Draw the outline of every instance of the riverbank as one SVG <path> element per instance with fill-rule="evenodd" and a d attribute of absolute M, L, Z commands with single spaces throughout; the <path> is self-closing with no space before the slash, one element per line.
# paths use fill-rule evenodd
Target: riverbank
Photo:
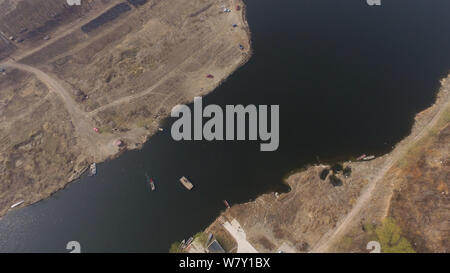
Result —
<path fill-rule="evenodd" d="M 417 115 L 410 135 L 396 145 L 391 152 L 368 162 L 343 162 L 341 168 L 351 168 L 351 175 L 346 176 L 339 166 L 316 165 L 289 176 L 286 180 L 291 189 L 288 193 L 282 194 L 272 193 L 263 195 L 251 202 L 235 205 L 221 215 L 207 230 L 223 230 L 222 223 L 237 219 L 245 232 L 250 243 L 260 252 L 274 252 L 280 250 L 287 252 L 324 252 L 337 251 L 366 252 L 365 244 L 368 239 L 375 239 L 362 231 L 367 224 L 382 226 L 384 219 L 389 216 L 399 221 L 406 237 L 418 251 L 446 251 L 443 245 L 447 240 L 444 235 L 446 222 L 449 216 L 448 211 L 441 210 L 448 205 L 448 194 L 449 182 L 445 180 L 448 175 L 448 150 L 449 136 L 447 132 L 449 127 L 450 75 L 441 81 L 441 87 L 438 93 L 436 102 L 430 107 Z M 431 196 L 435 197 L 428 207 L 432 207 L 436 210 L 421 208 L 414 209 L 409 200 L 422 200 Z M 432 220 L 432 230 L 425 231 L 426 221 L 418 220 L 413 223 L 406 219 L 413 209 L 415 218 L 421 219 L 427 215 Z M 321 177 L 323 170 L 335 168 L 334 176 L 341 180 L 341 185 L 331 183 L 332 171 L 324 181 Z M 409 193 L 409 198 L 398 199 L 400 188 Z M 433 163 L 411 167 L 411 162 L 415 163 L 422 160 Z M 407 190 L 419 187 L 423 178 L 430 183 L 425 183 L 421 190 Z M 429 143 L 425 152 L 417 152 L 424 143 Z M 221 233 L 224 241 L 233 239 L 231 235 L 225 236 Z M 416 234 L 415 229 L 424 230 L 424 234 Z M 439 204 L 441 209 L 435 207 Z M 395 206 L 390 206 L 393 201 Z"/>
<path fill-rule="evenodd" d="M 396 1 L 376 9 L 358 1 L 290 1 L 280 6 L 269 0 L 247 1 L 247 18 L 251 26 L 254 55 L 249 62 L 203 99 L 204 105 L 280 105 L 280 147 L 276 152 L 260 153 L 258 143 L 251 141 L 173 141 L 170 128 L 175 119 L 167 119 L 163 125 L 164 131 L 154 134 L 141 150 L 127 152 L 115 159 L 97 165 L 98 173 L 93 177 L 85 176 L 42 202 L 13 211 L 0 221 L 0 252 L 66 252 L 66 243 L 75 240 L 81 243 L 84 252 L 166 252 L 173 241 L 181 241 L 204 229 L 225 209 L 224 199 L 231 205 L 245 203 L 269 192 L 285 193 L 289 188 L 283 183 L 285 175 L 299 167 L 322 162 L 337 162 L 356 158 L 362 154 L 379 156 L 387 153 L 411 132 L 414 115 L 434 103 L 440 79 L 448 73 L 450 38 L 445 35 L 450 29 L 445 11 L 450 7 L 450 2 L 411 0 L 406 6 Z M 175 90 L 188 97 L 191 84 L 187 81 L 204 62 L 215 59 L 211 66 L 224 64 L 237 45 L 221 40 L 235 29 L 220 19 L 229 19 L 218 0 L 205 11 L 211 1 L 166 1 L 151 0 L 154 10 L 144 7 L 134 8 L 88 34 L 76 27 L 76 35 L 67 37 L 67 41 L 75 41 L 75 48 L 51 35 L 54 52 L 47 50 L 25 60 L 27 65 L 43 72 L 57 82 L 72 96 L 93 121 L 100 131 L 97 137 L 106 137 L 134 131 L 129 125 L 134 125 L 144 133 L 160 126 L 151 121 L 170 108 L 161 106 L 166 93 Z M 43 128 L 39 122 L 29 122 L 47 130 L 43 140 L 54 139 L 73 126 L 69 114 L 60 114 Z M 47 141 L 50 161 L 69 166 L 67 159 L 52 157 L 62 151 L 58 141 Z M 201 90 L 204 84 L 213 84 L 207 68 L 194 79 Z M 44 161 L 37 161 L 41 167 L 54 174 L 66 173 Z M 178 180 L 185 175 L 196 187 L 188 192 Z M 72 137 L 69 143 L 74 151 L 85 152 L 75 146 L 82 138 L 68 133 Z M 25 177 L 16 176 L 12 186 L 27 187 Z M 155 181 L 156 190 L 152 192 L 145 173 Z M 47 56 L 50 62 L 34 65 L 33 61 Z M 10 122 L 18 129 L 31 128 L 28 124 Z M 22 148 L 31 148 L 42 139 L 38 133 L 34 142 Z M 167 95 L 166 103 L 175 103 L 176 94 Z M 62 112 L 64 102 L 57 101 L 53 105 Z M 59 98 L 58 88 L 54 88 L 50 98 Z M 223 24 L 228 28 L 219 34 L 214 31 Z M 21 163 L 17 160 L 19 168 L 9 168 L 23 174 Z M 139 97 L 140 90 L 149 90 L 148 96 Z M 147 84 L 157 85 L 155 89 L 144 89 Z M 179 16 L 170 10 L 187 11 Z M 10 166 L 15 166 L 14 157 L 10 157 Z M 195 49 L 202 53 L 189 57 Z M 169 76 L 158 84 L 158 77 Z M 138 33 L 125 34 L 130 30 L 137 29 Z M 25 141 L 32 132 L 24 132 Z M 29 116 L 45 117 L 36 112 Z M 183 65 L 171 72 L 184 59 Z M 71 93 L 76 86 L 81 92 Z M 62 119 L 69 127 L 60 126 Z M 36 191 L 43 190 L 37 182 Z M 26 0 L 33 3 L 45 0 Z M 174 60 L 174 52 L 181 54 Z M 108 0 L 94 3 L 112 3 Z M 88 158 L 85 166 L 94 159 Z"/>
<path fill-rule="evenodd" d="M 195 96 L 205 95 L 214 90 L 237 69 L 247 62 L 251 55 L 250 31 L 245 15 L 245 4 L 240 0 L 211 1 L 184 3 L 173 1 L 156 1 L 137 7 L 97 30 L 86 34 L 79 27 L 103 13 L 118 2 L 110 3 L 88 15 L 84 21 L 69 22 L 75 27 L 61 26 L 61 32 L 54 31 L 51 42 L 37 42 L 35 51 L 32 42 L 26 42 L 23 48 L 0 65 L 8 69 L 6 75 L 0 76 L 11 84 L 3 86 L 12 92 L 30 86 L 29 99 L 0 97 L 0 101 L 5 100 L 2 123 L 0 167 L 1 189 L 0 216 L 4 215 L 15 202 L 23 200 L 21 207 L 34 203 L 46 198 L 81 176 L 90 163 L 110 160 L 129 150 L 139 149 L 156 133 L 175 105 L 191 102 Z M 16 124 L 7 119 L 26 108 L 31 110 L 17 117 Z M 45 111 L 43 104 L 55 107 L 55 111 Z M 232 12 L 224 12 L 223 7 L 229 7 Z M 213 79 L 205 78 L 209 74 L 215 75 Z M 19 75 L 23 81 L 13 79 Z M 242 8 L 236 11 L 238 5 Z"/>

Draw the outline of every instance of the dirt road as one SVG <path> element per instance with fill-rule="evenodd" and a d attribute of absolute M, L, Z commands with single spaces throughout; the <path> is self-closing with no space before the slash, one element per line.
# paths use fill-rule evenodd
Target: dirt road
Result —
<path fill-rule="evenodd" d="M 32 49 L 23 50 L 19 49 L 14 55 L 10 57 L 8 61 L 1 62 L 0 66 L 2 66 L 19 69 L 33 74 L 47 86 L 50 92 L 59 96 L 62 100 L 66 109 L 71 116 L 72 123 L 76 129 L 76 133 L 81 137 L 83 141 L 87 146 L 87 150 L 92 151 L 100 151 L 99 158 L 103 158 L 116 152 L 102 142 L 99 139 L 99 135 L 93 131 L 94 126 L 94 122 L 78 105 L 71 96 L 69 92 L 56 80 L 44 72 L 36 68 L 18 62 L 15 60 L 21 60 L 39 51 L 53 43 L 54 41 L 62 38 L 78 30 L 81 26 L 85 24 L 119 3 L 123 0 L 115 0 L 101 9 L 60 28 L 51 39 Z"/>
<path fill-rule="evenodd" d="M 33 74 L 42 82 L 47 86 L 51 94 L 54 94 L 60 97 L 63 102 L 66 109 L 70 114 L 73 126 L 76 128 L 76 133 L 81 139 L 88 151 L 93 152 L 92 156 L 101 158 L 113 154 L 115 150 L 112 145 L 109 145 L 109 141 L 104 139 L 99 134 L 94 131 L 95 124 L 88 114 L 81 109 L 79 107 L 75 100 L 71 97 L 70 93 L 55 79 L 41 70 L 27 65 L 18 63 L 11 60 L 2 64 L 3 66 L 22 70 Z"/>
<path fill-rule="evenodd" d="M 231 223 L 227 221 L 223 225 L 228 232 L 233 236 L 236 241 L 238 245 L 237 252 L 240 253 L 258 253 L 258 252 L 247 240 L 245 231 L 242 228 L 239 223 L 236 219 L 232 219 Z"/>

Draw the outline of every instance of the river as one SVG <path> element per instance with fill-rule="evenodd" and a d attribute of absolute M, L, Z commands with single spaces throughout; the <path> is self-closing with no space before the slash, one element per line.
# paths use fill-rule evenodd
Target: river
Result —
<path fill-rule="evenodd" d="M 174 142 L 170 135 L 171 118 L 166 121 L 164 132 L 160 132 L 151 138 L 142 150 L 128 152 L 114 160 L 98 164 L 98 175 L 94 177 L 83 177 L 47 199 L 33 205 L 13 211 L 0 220 L 0 252 L 68 252 L 65 245 L 70 241 L 80 241 L 82 252 L 167 252 L 171 243 L 186 238 L 207 227 L 224 208 L 223 199 L 232 204 L 249 201 L 266 192 L 289 190 L 282 182 L 287 174 L 308 164 L 346 160 L 364 153 L 380 155 L 389 152 L 394 145 L 409 134 L 415 114 L 429 106 L 434 102 L 440 79 L 446 76 L 450 68 L 450 0 L 409 0 L 383 1 L 380 7 L 368 6 L 365 0 L 283 0 L 247 0 L 247 17 L 252 33 L 254 54 L 248 63 L 239 69 L 218 88 L 203 99 L 203 104 L 255 104 L 280 105 L 280 148 L 275 152 L 260 152 L 258 142 Z M 190 193 L 177 181 L 183 175 L 189 177 L 196 187 Z M 155 179 L 157 190 L 152 193 L 145 177 L 146 172 Z"/>

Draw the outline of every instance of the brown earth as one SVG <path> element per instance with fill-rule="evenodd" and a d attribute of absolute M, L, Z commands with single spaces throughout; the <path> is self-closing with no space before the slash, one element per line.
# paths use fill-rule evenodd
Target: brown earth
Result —
<path fill-rule="evenodd" d="M 413 249 L 418 252 L 448 252 L 450 235 L 449 169 L 450 125 L 450 74 L 442 83 L 436 103 L 431 107 L 416 116 L 415 124 L 410 135 L 398 144 L 392 152 L 369 162 L 344 162 L 343 167 L 349 166 L 352 170 L 350 177 L 344 177 L 341 171 L 336 176 L 343 181 L 341 186 L 333 186 L 330 182 L 330 176 L 324 181 L 319 178 L 321 171 L 329 166 L 312 166 L 287 178 L 286 183 L 292 188 L 288 194 L 265 194 L 251 202 L 234 206 L 223 213 L 221 217 L 238 220 L 247 235 L 248 240 L 259 252 L 274 252 L 282 248 L 284 252 L 367 252 L 367 242 L 378 239 L 372 231 L 387 218 L 394 220 L 401 230 L 401 235 L 411 243 Z M 217 220 L 212 226 L 218 225 Z M 374 226 L 369 231 L 368 226 Z"/>
<path fill-rule="evenodd" d="M 1 178 L 0 189 L 0 202 L 3 212 L 14 202 L 21 200 L 30 200 L 30 193 L 37 197 L 42 196 L 47 196 L 59 188 L 63 187 L 68 180 L 74 179 L 74 169 L 87 164 L 86 157 L 81 152 L 81 147 L 68 112 L 60 106 L 62 102 L 60 98 L 53 96 L 46 86 L 31 74 L 16 70 L 12 70 L 6 76 L 2 76 L 0 99 L 0 174 Z M 53 183 L 45 183 L 41 181 L 50 181 Z"/>
<path fill-rule="evenodd" d="M 234 10 L 236 5 L 244 6 L 241 0 L 150 0 L 143 5 L 132 5 L 125 0 L 82 1 L 82 6 L 69 6 L 56 0 L 0 0 L 0 49 L 7 48 L 0 53 L 0 67 L 6 68 L 7 72 L 0 76 L 0 125 L 2 129 L 0 145 L 0 178 L 1 184 L 0 215 L 4 215 L 15 201 L 24 200 L 25 205 L 41 200 L 79 176 L 91 162 L 99 162 L 115 156 L 123 149 L 115 146 L 116 140 L 122 140 L 128 149 L 138 148 L 157 130 L 162 119 L 168 116 L 175 105 L 192 101 L 194 96 L 204 95 L 213 90 L 226 78 L 250 57 L 250 34 L 245 18 L 245 9 Z M 91 27 L 99 22 L 99 17 L 117 6 L 125 11 L 109 22 L 101 22 L 95 29 Z M 223 12 L 224 6 L 233 10 L 229 13 Z M 214 75 L 213 79 L 207 78 L 208 73 Z M 244 45 L 244 50 L 239 49 L 239 44 Z M 93 128 L 98 128 L 100 132 L 96 133 Z"/>

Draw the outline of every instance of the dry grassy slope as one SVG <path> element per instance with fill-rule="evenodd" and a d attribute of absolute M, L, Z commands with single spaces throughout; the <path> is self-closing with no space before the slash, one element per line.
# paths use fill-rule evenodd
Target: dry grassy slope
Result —
<path fill-rule="evenodd" d="M 437 101 L 433 106 L 417 115 L 411 135 L 401 141 L 391 153 L 370 162 L 350 163 L 353 171 L 350 178 L 344 180 L 343 187 L 334 187 L 318 178 L 323 166 L 314 166 L 294 174 L 287 179 L 292 191 L 277 197 L 273 194 L 266 194 L 251 202 L 234 206 L 224 213 L 225 217 L 238 219 L 247 234 L 249 240 L 259 251 L 268 252 L 276 251 L 283 243 L 287 243 L 293 251 L 312 251 L 326 234 L 332 234 L 354 208 L 362 193 L 367 191 L 370 182 L 377 181 L 367 200 L 341 231 L 335 236 L 330 244 L 325 243 L 321 249 L 328 251 L 349 252 L 367 252 L 366 244 L 375 238 L 362 228 L 367 224 L 380 224 L 385 217 L 392 217 L 403 230 L 403 235 L 412 242 L 413 248 L 417 251 L 448 252 L 450 233 L 449 173 L 450 87 L 450 76 L 443 80 Z M 386 166 L 390 166 L 394 163 L 383 176 L 379 180 L 380 172 Z"/>
<path fill-rule="evenodd" d="M 196 0 L 198 1 L 154 1 L 123 15 L 118 19 L 88 34 L 78 30 L 55 42 L 46 48 L 24 59 L 25 63 L 35 66 L 47 65 L 43 68 L 65 82 L 76 100 L 80 101 L 80 106 L 92 115 L 100 114 L 97 120 L 99 127 L 115 128 L 122 127 L 129 129 L 138 124 L 150 123 L 160 116 L 164 116 L 178 102 L 191 100 L 193 96 L 207 93 L 217 85 L 219 81 L 227 76 L 248 57 L 238 47 L 239 43 L 249 48 L 249 36 L 241 13 L 223 14 L 221 6 L 232 6 L 231 1 Z M 218 80 L 209 80 L 204 77 L 208 73 L 214 74 Z M 241 27 L 234 29 L 230 26 L 234 23 L 239 23 Z M 81 101 L 87 94 L 88 100 Z M 131 103 L 129 109 L 123 107 Z"/>
<path fill-rule="evenodd" d="M 20 200 L 37 201 L 41 197 L 47 196 L 57 187 L 62 187 L 69 178 L 77 161 L 82 160 L 73 128 L 68 113 L 60 107 L 61 101 L 56 97 L 50 96 L 47 87 L 30 74 L 28 74 L 15 70 L 5 76 L 1 76 L 0 87 L 1 91 L 0 96 L 0 198 L 0 215 L 4 214 L 11 204 Z"/>
<path fill-rule="evenodd" d="M 450 181 L 449 177 L 450 126 L 450 108 L 449 106 L 439 122 L 424 139 L 412 147 L 408 152 L 386 175 L 380 185 L 380 189 L 373 197 L 371 201 L 372 205 L 364 210 L 359 218 L 359 224 L 350 229 L 331 250 L 341 252 L 358 252 L 365 251 L 367 242 L 379 239 L 365 227 L 369 225 L 376 227 L 381 226 L 383 220 L 387 217 L 394 220 L 401 230 L 402 235 L 410 242 L 413 249 L 417 252 L 449 252 L 450 228 L 450 204 L 449 193 Z M 426 116 L 430 114 L 426 111 L 420 114 Z"/>
<path fill-rule="evenodd" d="M 450 226 L 449 221 L 450 217 L 449 186 L 449 159 L 450 143 L 449 139 L 450 115 L 450 76 L 442 81 L 442 86 L 436 103 L 431 107 L 417 115 L 412 134 L 398 145 L 403 144 L 415 136 L 420 129 L 430 124 L 433 125 L 424 132 L 424 136 L 408 149 L 380 182 L 377 190 L 370 200 L 371 205 L 365 208 L 358 217 L 360 225 L 356 225 L 343 236 L 347 243 L 338 243 L 330 250 L 337 251 L 359 251 L 364 250 L 368 240 L 373 239 L 367 230 L 362 229 L 363 225 L 372 224 L 379 226 L 386 217 L 392 218 L 402 230 L 402 234 L 411 244 L 414 250 L 418 252 L 449 252 Z M 431 123 L 433 117 L 440 112 L 441 114 L 435 123 Z"/>
<path fill-rule="evenodd" d="M 327 166 L 317 166 L 309 167 L 304 171 L 294 174 L 288 178 L 287 182 L 292 190 L 288 193 L 279 195 L 278 199 L 274 194 L 266 194 L 249 203 L 234 206 L 225 214 L 229 218 L 236 218 L 241 224 L 254 247 L 263 252 L 272 252 L 277 250 L 284 242 L 297 251 L 307 251 L 329 230 L 335 227 L 339 219 L 351 209 L 361 190 L 368 182 L 367 174 L 372 172 L 380 167 L 384 160 L 383 157 L 368 163 L 346 163 L 345 166 L 349 166 L 354 170 L 349 178 L 339 177 L 345 182 L 339 187 L 332 186 L 328 179 L 324 181 L 319 178 L 320 172 Z"/>
<path fill-rule="evenodd" d="M 389 178 L 397 184 L 390 204 L 389 214 L 401 227 L 405 236 L 411 241 L 416 251 L 421 252 L 450 252 L 450 200 L 449 196 L 450 180 L 450 174 L 449 170 L 450 164 L 450 107 L 448 111 L 446 125 L 439 128 L 407 157 L 402 165 L 394 169 L 392 174 Z"/>
<path fill-rule="evenodd" d="M 223 6 L 232 8 L 243 4 L 241 0 L 149 0 L 145 5 L 134 7 L 117 18 L 87 33 L 80 28 L 115 5 L 126 0 L 95 1 L 95 5 L 81 7 L 87 10 L 80 19 L 61 21 L 52 30 L 52 38 L 47 41 L 31 39 L 18 45 L 18 49 L 9 60 L 0 64 L 8 67 L 7 75 L 0 78 L 6 89 L 12 88 L 19 92 L 26 93 L 26 87 L 33 83 L 44 88 L 36 87 L 33 92 L 40 95 L 27 98 L 15 96 L 9 91 L 3 101 L 3 111 L 0 116 L 4 130 L 0 144 L 2 163 L 0 178 L 2 189 L 2 201 L 0 205 L 0 215 L 5 213 L 14 200 L 24 199 L 26 205 L 44 198 L 78 176 L 91 161 L 98 162 L 117 155 L 118 151 L 115 141 L 121 138 L 130 149 L 138 147 L 157 130 L 160 121 L 168 115 L 173 106 L 179 103 L 192 101 L 194 96 L 203 95 L 211 91 L 250 57 L 250 37 L 243 10 L 224 13 Z M 40 26 L 45 20 L 39 15 L 35 19 L 31 16 L 27 19 L 33 28 Z M 32 73 L 30 80 L 20 78 L 13 68 Z M 0 19 L 11 18 L 9 14 L 18 13 L 19 9 L 10 9 Z M 28 0 L 21 0 L 17 5 L 26 5 L 25 14 L 31 7 Z M 43 6 L 42 14 L 47 14 L 50 1 Z M 101 134 L 94 133 L 93 127 L 101 128 Z M 214 79 L 205 78 L 207 74 L 214 74 Z M 243 44 L 246 50 L 239 50 L 239 44 Z M 11 116 L 20 113 L 11 123 Z M 24 167 L 14 169 L 16 163 Z M 23 144 L 27 149 L 16 149 Z M 53 145 L 44 145 L 48 139 Z M 13 135 L 21 135 L 12 141 Z M 36 120 L 31 124 L 31 116 Z M 237 29 L 231 26 L 236 23 Z"/>

